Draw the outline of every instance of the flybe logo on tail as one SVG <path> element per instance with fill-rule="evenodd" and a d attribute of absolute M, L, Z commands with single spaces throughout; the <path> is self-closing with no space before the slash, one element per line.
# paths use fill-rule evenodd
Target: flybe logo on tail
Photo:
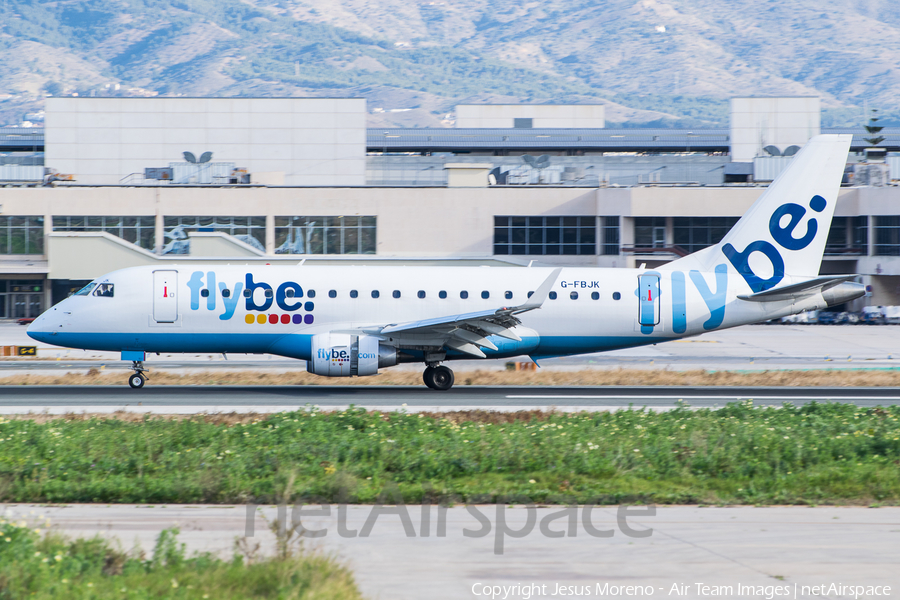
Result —
<path fill-rule="evenodd" d="M 222 304 L 219 320 L 230 320 L 236 312 L 239 302 L 243 299 L 244 308 L 248 313 L 254 311 L 263 313 L 272 310 L 278 310 L 290 313 L 303 309 L 311 313 L 314 307 L 313 302 L 303 302 L 304 290 L 298 283 L 290 281 L 284 282 L 275 287 L 265 282 L 255 282 L 252 273 L 246 273 L 243 282 L 235 282 L 231 288 L 224 282 L 217 282 L 216 272 L 203 272 L 197 271 L 192 273 L 187 285 L 190 290 L 190 310 L 199 310 L 201 304 L 205 304 L 206 310 L 215 311 L 219 300 Z M 268 315 L 259 315 L 259 322 L 284 323 L 312 322 L 311 315 L 299 320 L 286 315 Z M 256 290 L 262 290 L 262 296 L 260 300 Z M 248 317 L 248 324 L 253 319 Z"/>
<path fill-rule="evenodd" d="M 785 262 L 778 248 L 768 241 L 758 240 L 749 243 L 743 251 L 737 251 L 731 243 L 726 243 L 721 250 L 754 292 L 760 292 L 773 288 L 785 277 Z M 807 221 L 806 232 L 798 238 L 794 236 L 795 230 L 807 212 L 807 208 L 795 203 L 787 203 L 775 210 L 769 221 L 769 231 L 776 243 L 784 249 L 791 251 L 800 251 L 809 246 L 815 238 L 818 231 L 818 221 L 813 217 Z M 763 254 L 772 264 L 772 275 L 765 279 L 758 276 L 749 265 L 750 256 L 756 252 Z M 828 203 L 823 197 L 816 195 L 809 201 L 809 206 L 814 212 L 821 213 Z M 786 217 L 790 217 L 786 224 L 782 224 Z"/>

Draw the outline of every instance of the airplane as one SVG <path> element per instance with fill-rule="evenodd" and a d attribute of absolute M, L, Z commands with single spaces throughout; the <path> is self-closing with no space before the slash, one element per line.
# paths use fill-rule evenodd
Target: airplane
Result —
<path fill-rule="evenodd" d="M 855 275 L 818 275 L 850 143 L 851 135 L 814 136 L 719 243 L 657 268 L 329 266 L 222 266 L 218 264 L 132 267 L 105 274 L 41 315 L 29 326 L 28 335 L 39 341 L 63 347 L 121 352 L 121 359 L 133 363 L 128 385 L 136 389 L 144 387 L 146 353 L 266 353 L 305 361 L 309 372 L 326 377 L 370 376 L 399 363 L 424 363 L 423 381 L 430 389 L 449 390 L 455 381 L 452 370 L 442 363 L 462 359 L 496 359 L 527 355 L 536 360 L 654 344 L 840 304 L 864 295 L 864 286 L 851 281 Z"/>

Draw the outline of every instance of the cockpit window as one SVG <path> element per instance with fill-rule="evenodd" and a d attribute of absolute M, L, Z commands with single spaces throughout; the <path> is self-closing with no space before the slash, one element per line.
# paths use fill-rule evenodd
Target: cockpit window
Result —
<path fill-rule="evenodd" d="M 110 283 L 102 283 L 98 284 L 96 289 L 93 293 L 94 296 L 103 297 L 114 297 L 114 284 Z"/>
<path fill-rule="evenodd" d="M 89 283 L 74 294 L 76 296 L 86 296 L 90 294 L 90 293 L 96 285 L 95 283 Z"/>

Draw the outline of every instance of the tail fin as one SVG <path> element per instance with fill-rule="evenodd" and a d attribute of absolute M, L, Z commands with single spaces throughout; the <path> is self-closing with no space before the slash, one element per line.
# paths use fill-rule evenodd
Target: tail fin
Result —
<path fill-rule="evenodd" d="M 720 243 L 668 264 L 665 269 L 713 271 L 716 265 L 725 264 L 742 276 L 755 293 L 775 287 L 786 275 L 814 277 L 818 274 L 852 137 L 848 134 L 836 135 L 820 135 L 812 138 L 724 238 Z"/>

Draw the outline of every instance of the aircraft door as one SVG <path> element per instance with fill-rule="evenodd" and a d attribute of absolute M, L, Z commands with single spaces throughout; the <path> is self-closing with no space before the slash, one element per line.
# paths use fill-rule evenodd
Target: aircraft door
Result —
<path fill-rule="evenodd" d="M 652 326 L 658 324 L 660 320 L 660 304 L 659 299 L 660 277 L 658 274 L 648 274 L 639 274 L 639 324 L 643 326 Z"/>
<path fill-rule="evenodd" d="M 177 299 L 176 295 L 177 283 L 177 271 L 169 270 L 153 271 L 153 308 L 154 318 L 156 322 L 165 323 L 174 323 L 177 319 Z"/>

